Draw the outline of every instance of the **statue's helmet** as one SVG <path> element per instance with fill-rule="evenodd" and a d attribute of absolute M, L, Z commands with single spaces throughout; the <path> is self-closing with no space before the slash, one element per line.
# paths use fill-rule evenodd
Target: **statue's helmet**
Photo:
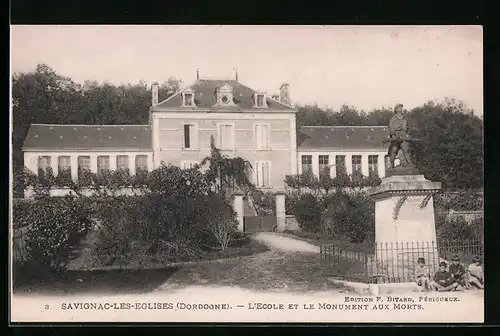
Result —
<path fill-rule="evenodd" d="M 397 111 L 400 107 L 401 111 L 403 108 L 403 104 L 398 103 L 398 104 L 395 105 L 394 110 L 395 111 Z"/>

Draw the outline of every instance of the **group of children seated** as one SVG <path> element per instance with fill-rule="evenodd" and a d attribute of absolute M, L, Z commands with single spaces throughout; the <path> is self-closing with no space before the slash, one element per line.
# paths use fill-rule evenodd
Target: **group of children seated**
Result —
<path fill-rule="evenodd" d="M 453 255 L 450 266 L 444 261 L 440 262 L 439 269 L 431 279 L 429 270 L 425 263 L 425 259 L 421 257 L 417 260 L 417 266 L 415 270 L 416 283 L 425 290 L 442 291 L 447 291 L 469 289 L 474 286 L 483 290 L 484 284 L 483 269 L 481 259 L 477 256 L 474 257 L 472 262 L 467 269 L 460 263 L 460 259 L 457 255 Z"/>

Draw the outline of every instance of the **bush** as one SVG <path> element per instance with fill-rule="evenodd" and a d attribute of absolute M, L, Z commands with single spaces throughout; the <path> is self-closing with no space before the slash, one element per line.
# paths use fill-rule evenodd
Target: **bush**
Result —
<path fill-rule="evenodd" d="M 483 210 L 484 206 L 484 198 L 483 194 L 474 190 L 463 190 L 459 192 L 444 192 L 439 194 L 435 196 L 434 200 L 435 208 L 441 211 L 447 212 L 451 210 L 460 211 L 472 211 Z"/>
<path fill-rule="evenodd" d="M 34 207 L 33 201 L 24 199 L 22 199 L 13 201 L 13 216 L 12 221 L 13 229 L 17 229 L 28 226 L 30 225 L 31 215 L 32 210 Z"/>
<path fill-rule="evenodd" d="M 71 260 L 75 258 L 77 255 L 80 242 L 91 228 L 92 222 L 89 211 L 75 198 L 69 196 L 63 198 L 41 197 L 30 203 L 30 209 L 23 214 L 16 213 L 22 209 L 20 208 L 15 209 L 14 218 L 18 217 L 16 225 L 29 226 L 26 236 L 26 247 L 29 254 L 30 264 L 36 268 L 40 268 L 57 270 L 66 268 Z M 22 224 L 18 221 L 26 221 Z"/>
<path fill-rule="evenodd" d="M 139 254 L 146 258 L 160 259 L 165 262 L 170 261 L 179 261 L 196 260 L 203 255 L 203 250 L 217 248 L 224 250 L 229 246 L 236 227 L 235 215 L 231 205 L 223 198 L 211 193 L 200 172 L 193 170 L 185 170 L 172 166 L 163 166 L 148 175 L 141 178 L 140 183 L 145 183 L 147 191 L 137 196 L 106 197 L 107 202 L 99 202 L 100 206 L 96 213 L 101 227 L 97 236 L 96 252 L 99 256 L 100 262 L 109 265 L 122 262 L 122 256 L 135 255 Z"/>
<path fill-rule="evenodd" d="M 78 171 L 78 185 L 81 187 L 90 187 L 94 182 L 96 178 L 96 174 L 87 169 L 81 169 L 79 166 Z"/>
<path fill-rule="evenodd" d="M 133 243 L 139 236 L 138 228 L 143 227 L 136 221 L 135 215 L 140 215 L 143 210 L 137 200 L 132 197 L 125 197 L 105 197 L 100 200 L 96 197 L 93 197 L 95 205 L 95 214 L 98 225 L 95 238 L 94 252 L 101 265 L 108 266 L 114 264 L 122 256 L 126 257 L 131 250 Z M 132 211 L 133 207 L 137 210 Z"/>
<path fill-rule="evenodd" d="M 436 218 L 436 229 L 439 240 L 450 241 L 458 241 L 469 240 L 482 241 L 484 237 L 484 227 L 482 219 L 475 219 L 470 223 L 460 217 L 456 218 L 444 218 Z"/>
<path fill-rule="evenodd" d="M 74 183 L 73 183 L 72 179 L 71 172 L 70 170 L 61 170 L 63 171 L 59 171 L 58 174 L 55 179 L 55 184 L 56 186 L 61 188 L 66 187 L 72 187 Z"/>
<path fill-rule="evenodd" d="M 299 198 L 299 194 L 296 192 L 290 192 L 290 191 L 286 193 L 285 198 L 285 209 L 286 215 L 294 215 L 295 213 L 295 209 L 296 203 Z"/>
<path fill-rule="evenodd" d="M 17 194 L 14 196 L 24 197 L 23 195 L 24 191 L 29 187 L 34 187 L 37 183 L 37 176 L 28 169 L 26 167 L 22 167 L 20 170 L 16 170 L 13 175 L 13 191 Z"/>
<path fill-rule="evenodd" d="M 475 218 L 470 224 L 472 231 L 472 235 L 474 240 L 480 241 L 484 241 L 484 218 Z"/>
<path fill-rule="evenodd" d="M 299 226 L 303 231 L 308 232 L 318 232 L 320 228 L 321 212 L 320 203 L 314 195 L 310 194 L 304 194 L 296 201 L 295 207 L 294 214 L 298 222 Z"/>
<path fill-rule="evenodd" d="M 236 213 L 233 210 L 232 206 L 225 201 L 225 199 L 219 198 L 214 198 L 209 200 L 209 205 L 206 209 L 207 217 L 207 229 L 215 239 L 220 250 L 224 251 L 230 244 L 234 234 L 237 229 Z"/>
<path fill-rule="evenodd" d="M 229 200 L 213 191 L 213 182 L 197 169 L 189 169 L 183 170 L 178 167 L 163 165 L 151 172 L 139 172 L 133 177 L 126 171 L 109 172 L 104 170 L 101 174 L 95 174 L 87 170 L 78 170 L 79 181 L 71 186 L 80 197 L 53 198 L 48 196 L 48 182 L 40 183 L 46 180 L 53 181 L 44 175 L 35 185 L 35 200 L 17 204 L 14 211 L 17 215 L 14 220 L 16 228 L 35 222 L 30 232 L 30 252 L 34 261 L 52 268 L 65 267 L 74 256 L 81 239 L 86 236 L 95 220 L 97 230 L 87 239 L 94 242 L 87 256 L 92 257 L 97 266 L 106 266 L 130 263 L 130 259 L 143 262 L 161 259 L 165 262 L 188 261 L 196 260 L 204 256 L 204 250 L 217 248 L 223 250 L 232 245 L 236 225 L 235 214 Z M 142 191 L 135 196 L 114 196 L 116 191 L 124 187 L 130 187 Z M 86 197 L 79 194 L 80 187 L 91 187 L 97 191 L 94 196 Z M 17 181 L 24 186 L 30 183 L 28 174 L 19 174 Z M 240 243 L 248 238 L 243 237 Z"/>
<path fill-rule="evenodd" d="M 348 193 L 339 192 L 323 200 L 323 205 L 326 209 L 322 216 L 322 225 L 325 236 L 340 238 L 344 238 L 348 240 L 352 243 L 359 243 L 370 242 L 374 240 L 375 227 L 374 216 L 375 210 L 374 203 L 369 197 L 362 193 Z"/>

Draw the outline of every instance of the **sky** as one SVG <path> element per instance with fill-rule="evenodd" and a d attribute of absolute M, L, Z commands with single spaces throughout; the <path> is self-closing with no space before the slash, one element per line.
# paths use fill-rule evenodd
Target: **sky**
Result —
<path fill-rule="evenodd" d="M 483 35 L 481 26 L 96 26 L 24 26 L 12 25 L 11 30 L 11 72 L 33 71 L 37 64 L 45 63 L 61 74 L 81 83 L 86 80 L 115 83 L 162 82 L 171 77 L 179 78 L 186 84 L 194 83 L 198 68 L 201 77 L 234 78 L 234 68 L 238 69 L 239 81 L 254 89 L 276 94 L 282 82 L 290 83 L 290 95 L 293 103 L 311 104 L 338 109 L 344 104 L 367 110 L 383 107 L 391 107 L 400 102 L 409 110 L 430 100 L 441 100 L 447 97 L 461 100 L 479 115 L 483 115 Z"/>

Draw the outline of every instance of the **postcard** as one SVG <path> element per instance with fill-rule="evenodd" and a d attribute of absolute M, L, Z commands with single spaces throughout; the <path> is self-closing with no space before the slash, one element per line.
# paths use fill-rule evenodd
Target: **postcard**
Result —
<path fill-rule="evenodd" d="M 119 322 L 366 323 L 484 323 L 484 188 L 482 26 L 30 26 L 12 25 L 11 30 L 11 151 L 10 304 L 11 322 Z"/>

